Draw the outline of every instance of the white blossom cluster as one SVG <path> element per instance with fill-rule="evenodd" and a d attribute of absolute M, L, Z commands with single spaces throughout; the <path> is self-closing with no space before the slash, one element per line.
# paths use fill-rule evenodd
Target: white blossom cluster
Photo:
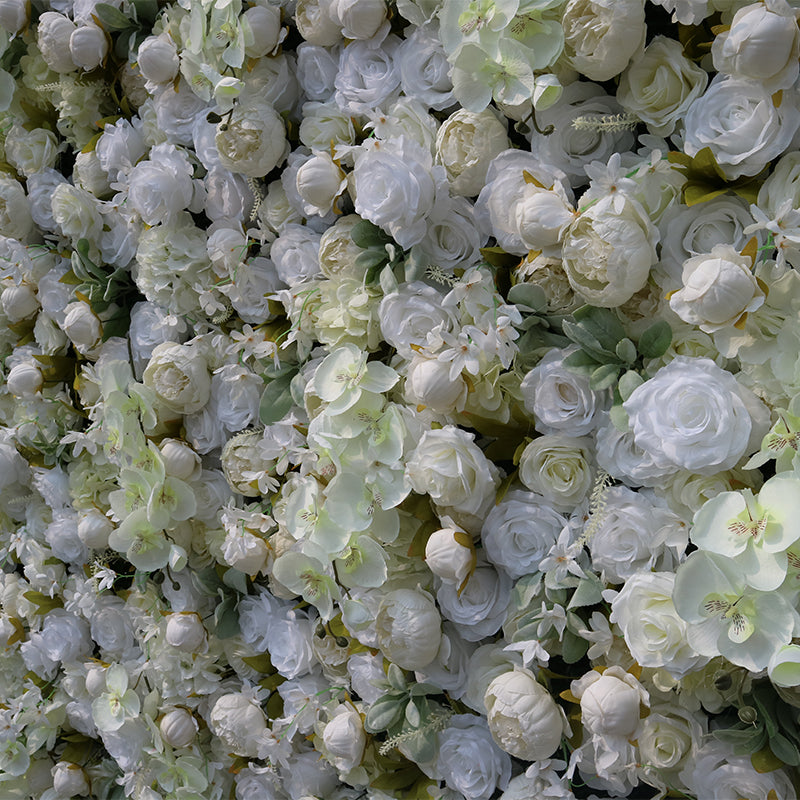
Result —
<path fill-rule="evenodd" d="M 0 0 L 0 797 L 7 800 L 510 800 L 680 796 L 704 800 L 793 800 L 800 777 L 800 0 Z"/>

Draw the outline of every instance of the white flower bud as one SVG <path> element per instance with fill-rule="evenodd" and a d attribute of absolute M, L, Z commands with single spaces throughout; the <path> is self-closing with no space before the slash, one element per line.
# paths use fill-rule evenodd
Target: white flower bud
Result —
<path fill-rule="evenodd" d="M 407 398 L 413 402 L 428 407 L 438 413 L 450 413 L 464 402 L 469 388 L 460 374 L 451 379 L 450 374 L 450 364 L 434 359 L 415 356 L 408 369 L 405 387 Z"/>
<path fill-rule="evenodd" d="M 90 668 L 87 672 L 85 679 L 85 684 L 87 692 L 93 697 L 97 697 L 102 693 L 106 691 L 106 670 L 100 666 Z"/>
<path fill-rule="evenodd" d="M 0 0 L 0 28 L 13 35 L 18 32 L 25 25 L 29 18 L 28 10 L 29 4 L 24 0 Z"/>
<path fill-rule="evenodd" d="M 75 65 L 72 58 L 69 45 L 71 36 L 77 25 L 61 13 L 47 11 L 39 17 L 37 32 L 37 42 L 43 58 L 49 67 L 58 73 L 68 73 L 75 70 Z"/>
<path fill-rule="evenodd" d="M 76 764 L 64 761 L 60 761 L 53 768 L 51 773 L 53 778 L 53 788 L 58 798 L 70 798 L 79 795 L 87 795 L 90 790 L 89 784 L 84 770 Z"/>
<path fill-rule="evenodd" d="M 189 711 L 183 708 L 176 708 L 165 715 L 160 722 L 159 727 L 162 739 L 173 748 L 187 747 L 194 741 L 199 727 L 197 721 Z"/>
<path fill-rule="evenodd" d="M 483 698 L 487 709 L 487 719 L 493 738 L 504 750 L 514 756 L 527 761 L 536 761 L 551 756 L 558 746 L 565 732 L 566 722 L 565 717 L 550 694 L 535 678 L 531 671 L 518 667 L 511 671 L 502 673 L 491 681 Z"/>
<path fill-rule="evenodd" d="M 202 468 L 201 458 L 189 445 L 182 441 L 174 439 L 164 439 L 159 446 L 167 474 L 182 480 L 189 480 L 197 476 Z"/>
<path fill-rule="evenodd" d="M 83 353 L 95 347 L 100 341 L 102 334 L 102 326 L 100 321 L 89 305 L 81 301 L 69 303 L 65 309 L 65 316 L 62 328 L 73 343 L 78 351 Z"/>
<path fill-rule="evenodd" d="M 179 62 L 176 45 L 171 38 L 165 35 L 147 37 L 139 47 L 137 58 L 138 67 L 142 74 L 147 80 L 157 84 L 169 83 L 176 77 L 179 67 Z"/>
<path fill-rule="evenodd" d="M 75 65 L 85 70 L 92 70 L 102 64 L 108 52 L 108 39 L 106 34 L 101 28 L 94 24 L 87 24 L 77 28 L 72 32 L 69 42 L 70 54 Z"/>
<path fill-rule="evenodd" d="M 387 5 L 383 0 L 332 0 L 330 7 L 331 17 L 342 26 L 342 33 L 345 38 L 352 39 L 370 39 L 377 33 L 386 19 Z"/>
<path fill-rule="evenodd" d="M 425 560 L 431 571 L 445 582 L 455 584 L 460 587 L 474 569 L 476 561 L 475 551 L 471 536 L 463 531 L 453 528 L 443 528 L 431 534 L 426 545 Z"/>
<path fill-rule="evenodd" d="M 404 669 L 421 670 L 433 661 L 437 654 L 441 641 L 441 617 L 433 601 L 427 593 L 408 589 L 398 589 L 388 593 L 382 601 L 376 617 L 376 629 L 378 644 L 388 659 Z"/>
<path fill-rule="evenodd" d="M 6 380 L 6 384 L 9 391 L 14 397 L 28 397 L 37 393 L 41 388 L 43 384 L 43 377 L 41 371 L 32 363 L 23 363 L 15 364 L 8 373 Z"/>
<path fill-rule="evenodd" d="M 16 323 L 31 316 L 39 310 L 39 304 L 34 289 L 27 284 L 10 286 L 3 290 L 0 303 L 4 312 L 10 323 Z"/>
<path fill-rule="evenodd" d="M 280 15 L 280 10 L 272 5 L 263 6 L 257 5 L 246 10 L 239 20 L 245 43 L 245 54 L 251 58 L 259 58 L 272 52 L 277 46 L 281 38 Z"/>
<path fill-rule="evenodd" d="M 620 667 L 614 666 L 606 670 L 602 675 L 593 670 L 571 684 L 571 691 L 580 700 L 582 724 L 589 733 L 604 736 L 632 736 L 639 724 L 641 703 L 649 704 L 649 695 L 633 675 L 626 672 Z"/>
<path fill-rule="evenodd" d="M 352 705 L 341 704 L 334 712 L 334 716 L 325 727 L 322 736 L 324 749 L 328 758 L 339 771 L 346 772 L 354 768 L 360 764 L 364 751 L 366 739 L 361 717 Z"/>
<path fill-rule="evenodd" d="M 96 509 L 90 509 L 82 514 L 78 522 L 78 536 L 86 546 L 96 549 L 102 549 L 108 546 L 108 538 L 114 526 L 108 518 L 103 513 Z"/>
<path fill-rule="evenodd" d="M 193 612 L 180 612 L 169 615 L 166 628 L 166 640 L 171 646 L 184 652 L 193 653 L 202 650 L 206 643 L 206 630 L 199 616 Z"/>
<path fill-rule="evenodd" d="M 306 214 L 316 214 L 323 216 L 332 209 L 334 201 L 346 188 L 347 182 L 343 172 L 333 161 L 330 155 L 323 153 L 311 157 L 298 169 L 296 177 L 296 188 L 304 204 L 303 209 Z"/>

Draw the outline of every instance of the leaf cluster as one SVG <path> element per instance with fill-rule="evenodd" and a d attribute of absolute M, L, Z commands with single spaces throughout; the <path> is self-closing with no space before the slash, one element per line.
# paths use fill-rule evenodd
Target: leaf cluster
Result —
<path fill-rule="evenodd" d="M 130 16 L 108 3 L 97 3 L 94 8 L 93 16 L 98 25 L 110 34 L 116 34 L 114 45 L 114 55 L 121 60 L 127 60 L 129 52 L 138 50 L 139 46 L 150 33 L 159 11 L 158 0 L 131 0 L 130 6 L 131 12 Z"/>
<path fill-rule="evenodd" d="M 403 251 L 388 234 L 367 220 L 362 220 L 353 226 L 350 235 L 354 243 L 364 251 L 356 257 L 355 264 L 359 269 L 363 269 L 365 273 L 365 281 L 368 285 L 376 281 L 385 267 L 389 266 L 392 270 L 403 264 Z"/>

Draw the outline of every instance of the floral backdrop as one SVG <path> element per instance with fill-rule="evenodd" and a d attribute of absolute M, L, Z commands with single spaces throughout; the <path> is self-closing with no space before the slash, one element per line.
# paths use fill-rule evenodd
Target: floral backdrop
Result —
<path fill-rule="evenodd" d="M 52 0 L 0 0 L 0 794 L 6 800 L 358 800 L 558 800 L 612 797 L 792 800 L 800 788 L 800 128 L 799 0 Z"/>

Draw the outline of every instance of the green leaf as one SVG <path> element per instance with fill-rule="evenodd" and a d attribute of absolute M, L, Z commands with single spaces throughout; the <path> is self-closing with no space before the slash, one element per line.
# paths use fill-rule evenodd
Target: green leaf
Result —
<path fill-rule="evenodd" d="M 50 597 L 38 591 L 30 590 L 23 593 L 23 596 L 32 603 L 37 606 L 36 615 L 44 615 L 57 608 L 63 608 L 63 600 L 59 597 Z"/>
<path fill-rule="evenodd" d="M 618 357 L 627 364 L 632 364 L 637 359 L 637 351 L 635 345 L 630 339 L 626 337 L 619 341 L 616 346 L 615 351 Z"/>
<path fill-rule="evenodd" d="M 518 477 L 519 470 L 517 469 L 509 473 L 502 481 L 496 492 L 495 505 L 499 505 L 502 501 L 512 485 Z"/>
<path fill-rule="evenodd" d="M 519 283 L 511 287 L 507 296 L 508 302 L 520 306 L 525 306 L 535 313 L 543 313 L 547 308 L 547 297 L 545 292 L 540 285 L 529 283 Z"/>
<path fill-rule="evenodd" d="M 378 266 L 384 266 L 388 264 L 389 260 L 388 255 L 385 250 L 379 249 L 369 249 L 359 253 L 354 262 L 359 271 L 362 270 L 365 272 Z"/>
<path fill-rule="evenodd" d="M 663 320 L 659 320 L 645 330 L 639 339 L 637 347 L 640 354 L 645 358 L 657 358 L 663 355 L 668 348 L 672 340 L 672 330 L 669 324 Z"/>
<path fill-rule="evenodd" d="M 628 398 L 634 390 L 644 383 L 644 380 L 639 373 L 628 369 L 619 379 L 618 388 L 623 401 L 627 400 Z"/>
<path fill-rule="evenodd" d="M 566 628 L 562 642 L 562 658 L 568 664 L 573 664 L 579 661 L 586 653 L 589 647 L 589 642 Z"/>
<path fill-rule="evenodd" d="M 151 28 L 158 14 L 158 4 L 157 0 L 131 0 L 136 11 L 137 20 L 146 22 Z"/>
<path fill-rule="evenodd" d="M 784 763 L 792 766 L 796 766 L 800 765 L 800 750 L 784 736 L 779 733 L 769 736 L 769 749 Z"/>
<path fill-rule="evenodd" d="M 520 257 L 508 253 L 498 246 L 488 247 L 480 248 L 481 255 L 488 264 L 495 267 L 516 267 L 520 262 Z"/>
<path fill-rule="evenodd" d="M 574 319 L 597 338 L 605 348 L 613 351 L 617 343 L 625 337 L 625 331 L 617 316 L 611 309 L 595 307 L 586 304 L 573 313 Z"/>
<path fill-rule="evenodd" d="M 248 594 L 248 579 L 245 573 L 235 568 L 232 567 L 225 571 L 222 579 L 224 584 L 229 587 L 244 595 Z"/>
<path fill-rule="evenodd" d="M 603 585 L 597 577 L 593 573 L 589 573 L 586 579 L 581 579 L 567 607 L 569 609 L 594 605 L 602 601 L 602 595 Z"/>
<path fill-rule="evenodd" d="M 125 30 L 136 26 L 136 22 L 124 14 L 117 8 L 107 3 L 96 3 L 94 9 L 94 13 L 98 18 L 103 28 L 109 32 Z"/>
<path fill-rule="evenodd" d="M 395 770 L 380 775 L 371 782 L 370 786 L 381 791 L 391 793 L 411 786 L 423 776 L 419 768 L 415 765 Z"/>
<path fill-rule="evenodd" d="M 417 706 L 413 701 L 409 701 L 406 706 L 405 711 L 405 718 L 409 725 L 414 728 L 420 728 L 421 718 L 419 710 Z"/>
<path fill-rule="evenodd" d="M 616 358 L 614 351 L 606 349 L 596 337 L 582 325 L 572 322 L 568 320 L 564 320 L 562 327 L 564 334 L 572 341 L 577 344 L 588 353 L 594 356 L 601 363 L 605 363 L 612 359 Z"/>
<path fill-rule="evenodd" d="M 432 760 L 436 755 L 436 740 L 434 732 L 413 736 L 404 742 L 404 749 L 410 758 L 419 763 L 423 763 Z"/>
<path fill-rule="evenodd" d="M 350 233 L 351 238 L 356 245 L 361 248 L 367 250 L 373 248 L 379 248 L 382 250 L 385 244 L 391 241 L 391 237 L 384 233 L 380 228 L 369 221 L 363 219 L 354 225 Z"/>
<path fill-rule="evenodd" d="M 628 414 L 621 405 L 613 405 L 609 412 L 609 415 L 613 425 L 620 431 L 624 433 L 630 430 L 630 426 Z"/>
<path fill-rule="evenodd" d="M 577 350 L 564 358 L 563 363 L 566 367 L 583 371 L 587 369 L 592 370 L 597 367 L 602 363 L 590 354 L 583 350 Z"/>
<path fill-rule="evenodd" d="M 620 370 L 620 366 L 616 364 L 606 364 L 596 368 L 591 374 L 589 384 L 591 389 L 595 391 L 600 391 L 611 387 L 616 381 Z"/>
<path fill-rule="evenodd" d="M 259 410 L 260 421 L 265 425 L 270 425 L 283 419 L 293 406 L 293 401 L 290 387 L 297 370 L 293 369 L 269 382 L 262 393 Z"/>
<path fill-rule="evenodd" d="M 228 595 L 216 607 L 214 611 L 214 616 L 216 624 L 216 635 L 222 639 L 230 638 L 237 635 L 240 631 L 237 609 L 238 602 L 238 598 L 232 595 Z"/>
<path fill-rule="evenodd" d="M 400 692 L 405 692 L 407 688 L 407 683 L 402 669 L 394 663 L 390 663 L 387 672 L 387 678 L 391 686 L 396 690 Z"/>
<path fill-rule="evenodd" d="M 255 656 L 250 656 L 242 657 L 242 661 L 253 669 L 263 674 L 272 674 L 275 670 L 268 652 Z"/>
<path fill-rule="evenodd" d="M 377 699 L 369 708 L 364 723 L 365 730 L 370 733 L 375 733 L 386 730 L 398 722 L 402 718 L 405 708 L 405 698 L 394 695 L 385 695 Z"/>

